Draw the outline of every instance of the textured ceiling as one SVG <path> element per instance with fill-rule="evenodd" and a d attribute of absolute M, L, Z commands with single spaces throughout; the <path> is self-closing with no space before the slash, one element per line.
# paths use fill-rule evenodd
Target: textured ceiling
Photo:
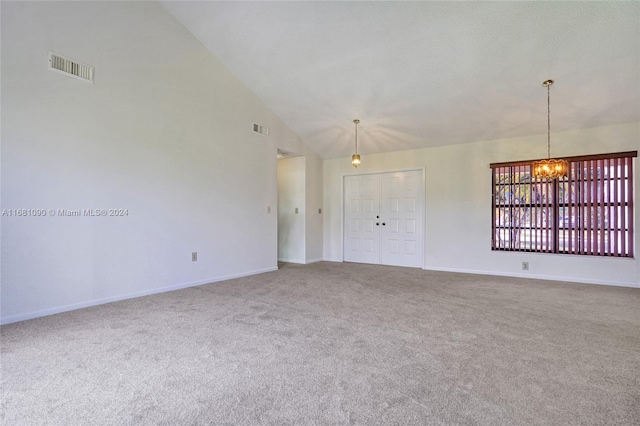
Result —
<path fill-rule="evenodd" d="M 359 118 L 359 152 L 365 154 L 546 133 L 546 89 L 540 84 L 550 77 L 557 82 L 551 89 L 551 132 L 636 121 L 640 121 L 640 2 L 220 2 L 164 1 L 163 5 L 198 39 L 316 152 L 326 159 L 351 155 L 353 148 L 353 118 Z"/>

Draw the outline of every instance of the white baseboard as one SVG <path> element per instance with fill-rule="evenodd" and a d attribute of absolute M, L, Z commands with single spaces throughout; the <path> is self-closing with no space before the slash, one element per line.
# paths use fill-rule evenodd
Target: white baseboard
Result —
<path fill-rule="evenodd" d="M 448 268 L 424 267 L 423 270 L 439 271 L 444 272 L 451 272 L 473 274 L 498 276 L 522 278 L 527 278 L 541 280 L 572 282 L 586 284 L 603 285 L 636 288 L 640 288 L 640 284 L 636 283 L 612 281 L 600 280 L 591 280 L 576 278 L 572 278 L 553 276 L 539 275 L 519 273 L 507 273 L 494 271 Z"/>
<path fill-rule="evenodd" d="M 305 263 L 304 260 L 296 259 L 290 259 L 282 258 L 278 258 L 278 262 L 290 263 L 299 264 L 303 264 Z"/>
<path fill-rule="evenodd" d="M 297 264 L 309 264 L 314 263 L 321 262 L 324 260 L 321 258 L 307 260 L 303 260 L 295 259 L 297 260 L 289 259 L 280 259 L 279 257 L 278 262 L 290 263 Z"/>
<path fill-rule="evenodd" d="M 268 268 L 208 279 L 151 289 L 93 300 L 67 305 L 45 309 L 37 311 L 0 318 L 0 325 L 8 324 L 65 312 L 114 302 L 129 299 L 172 291 L 217 282 L 274 271 L 278 270 L 277 266 Z"/>

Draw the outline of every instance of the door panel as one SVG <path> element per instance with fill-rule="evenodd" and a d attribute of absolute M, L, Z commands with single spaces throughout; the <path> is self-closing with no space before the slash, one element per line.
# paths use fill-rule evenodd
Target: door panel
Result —
<path fill-rule="evenodd" d="M 385 173 L 381 175 L 381 186 L 380 213 L 381 219 L 385 225 L 380 229 L 381 264 L 416 267 L 423 267 L 423 208 L 422 171 L 407 171 L 405 172 Z"/>
<path fill-rule="evenodd" d="M 376 217 L 379 213 L 380 175 L 372 174 L 370 175 L 345 176 L 345 217 L 344 256 L 344 261 L 379 264 L 380 260 L 380 227 Z"/>

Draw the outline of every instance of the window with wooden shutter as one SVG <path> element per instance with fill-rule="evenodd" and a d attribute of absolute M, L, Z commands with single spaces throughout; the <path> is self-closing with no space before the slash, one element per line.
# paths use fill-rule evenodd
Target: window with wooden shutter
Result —
<path fill-rule="evenodd" d="M 492 164 L 492 250 L 574 254 L 583 255 L 634 257 L 633 160 L 637 155 L 637 151 L 620 153 L 566 158 L 570 165 L 568 177 L 552 180 L 536 180 L 531 173 L 531 161 Z"/>

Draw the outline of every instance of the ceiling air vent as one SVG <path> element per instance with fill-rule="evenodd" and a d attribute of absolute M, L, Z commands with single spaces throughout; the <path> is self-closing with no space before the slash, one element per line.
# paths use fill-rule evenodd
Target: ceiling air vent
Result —
<path fill-rule="evenodd" d="M 253 124 L 253 132 L 259 133 L 260 134 L 264 136 L 268 136 L 269 132 L 269 130 L 267 127 L 254 123 Z"/>
<path fill-rule="evenodd" d="M 81 80 L 86 82 L 93 83 L 94 75 L 94 67 L 60 55 L 49 51 L 49 57 L 48 61 L 50 70 L 63 74 L 67 76 Z"/>

